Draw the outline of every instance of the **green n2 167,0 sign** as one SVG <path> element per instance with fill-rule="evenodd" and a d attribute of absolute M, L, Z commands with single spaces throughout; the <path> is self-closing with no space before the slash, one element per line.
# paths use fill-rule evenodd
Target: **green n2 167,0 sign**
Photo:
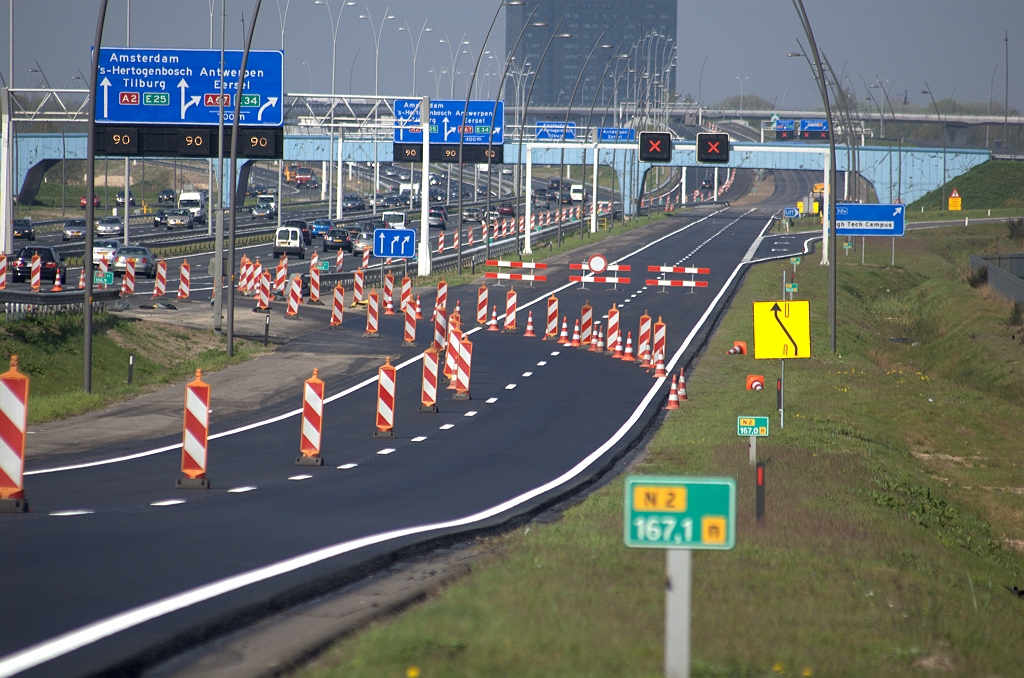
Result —
<path fill-rule="evenodd" d="M 737 435 L 744 437 L 765 437 L 769 435 L 769 421 L 767 416 L 739 416 L 737 419 Z"/>
<path fill-rule="evenodd" d="M 114 281 L 114 276 L 113 272 L 109 271 L 105 273 L 95 271 L 93 280 L 94 284 L 99 284 L 112 285 Z"/>
<path fill-rule="evenodd" d="M 319 271 L 330 271 L 330 261 L 318 261 L 315 268 Z"/>
<path fill-rule="evenodd" d="M 624 520 L 624 542 L 628 547 L 674 549 L 732 549 L 735 543 L 736 485 L 733 478 L 658 476 L 627 476 L 625 484 Z"/>

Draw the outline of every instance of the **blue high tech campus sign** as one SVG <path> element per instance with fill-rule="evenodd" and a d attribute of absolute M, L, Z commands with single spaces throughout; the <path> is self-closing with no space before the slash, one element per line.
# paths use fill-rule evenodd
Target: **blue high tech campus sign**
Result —
<path fill-rule="evenodd" d="M 430 144 L 458 144 L 462 135 L 462 143 L 466 145 L 503 145 L 503 135 L 504 101 L 498 101 L 496 109 L 494 100 L 470 100 L 467 109 L 465 100 L 431 100 L 430 105 Z M 420 115 L 421 99 L 395 99 L 394 143 L 423 143 L 422 128 Z"/>
<path fill-rule="evenodd" d="M 221 70 L 219 50 L 197 50 L 112 47 L 100 49 L 96 105 L 96 122 L 103 124 L 132 124 L 215 125 L 219 124 Z M 243 88 L 239 123 L 248 126 L 279 127 L 283 125 L 283 51 L 250 51 Z M 232 122 L 242 51 L 225 51 L 224 94 L 225 122 Z"/>
<path fill-rule="evenodd" d="M 840 236 L 903 236 L 905 232 L 905 206 L 901 204 L 836 204 L 836 234 Z"/>

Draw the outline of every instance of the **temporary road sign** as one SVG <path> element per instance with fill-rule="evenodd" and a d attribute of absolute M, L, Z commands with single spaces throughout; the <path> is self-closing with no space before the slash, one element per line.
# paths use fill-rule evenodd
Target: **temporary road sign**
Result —
<path fill-rule="evenodd" d="M 802 258 L 798 256 L 794 257 L 790 257 L 790 263 L 794 265 L 797 265 L 801 263 Z"/>
<path fill-rule="evenodd" d="M 754 359 L 772 359 L 811 358 L 811 351 L 809 321 L 809 301 L 769 301 L 765 302 L 753 302 Z"/>
<path fill-rule="evenodd" d="M 139 124 L 214 125 L 219 123 L 220 55 L 219 50 L 205 50 L 110 47 L 100 49 L 96 106 L 96 123 Z M 239 122 L 247 126 L 283 126 L 283 51 L 249 51 Z M 224 85 L 225 121 L 229 123 L 233 114 L 234 95 L 237 89 L 242 51 L 225 51 Z"/>
<path fill-rule="evenodd" d="M 564 121 L 536 121 L 535 125 L 536 133 L 535 138 L 539 140 L 554 140 L 559 141 L 576 139 L 576 122 L 569 122 L 567 126 Z"/>
<path fill-rule="evenodd" d="M 783 214 L 784 218 L 795 218 L 799 217 L 799 212 L 797 208 L 793 207 L 786 207 Z"/>
<path fill-rule="evenodd" d="M 635 141 L 636 130 L 633 128 L 599 128 L 599 141 L 605 142 Z"/>
<path fill-rule="evenodd" d="M 606 256 L 602 254 L 593 254 L 588 260 L 588 267 L 591 273 L 600 274 L 607 270 L 608 265 L 608 261 Z"/>
<path fill-rule="evenodd" d="M 113 272 L 109 271 L 105 273 L 95 271 L 93 280 L 94 284 L 113 285 L 114 277 Z"/>
<path fill-rule="evenodd" d="M 766 416 L 739 416 L 737 419 L 737 435 L 743 437 L 767 437 L 769 434 L 769 418 Z"/>
<path fill-rule="evenodd" d="M 950 194 L 948 201 L 948 211 L 958 211 L 962 210 L 962 199 L 955 187 Z"/>
<path fill-rule="evenodd" d="M 412 229 L 401 229 L 379 228 L 374 230 L 374 240 L 373 255 L 378 258 L 411 258 L 415 256 L 416 231 Z"/>
<path fill-rule="evenodd" d="M 320 271 L 330 271 L 330 262 L 326 260 L 324 261 L 318 261 L 316 265 L 316 269 Z"/>
<path fill-rule="evenodd" d="M 460 140 L 460 127 L 463 145 L 503 145 L 503 132 L 504 102 L 499 100 L 496 109 L 494 100 L 470 100 L 467 109 L 465 100 L 430 100 L 430 144 L 458 144 Z M 421 99 L 395 99 L 394 143 L 423 143 L 420 111 Z M 464 110 L 469 112 L 464 116 Z"/>
<path fill-rule="evenodd" d="M 836 205 L 836 234 L 843 236 L 903 236 L 905 232 L 905 206 L 900 204 L 861 204 L 852 203 Z"/>
<path fill-rule="evenodd" d="M 624 539 L 626 546 L 639 548 L 732 550 L 735 543 L 735 518 L 736 484 L 733 478 L 660 476 L 627 476 L 625 484 L 624 521 Z"/>

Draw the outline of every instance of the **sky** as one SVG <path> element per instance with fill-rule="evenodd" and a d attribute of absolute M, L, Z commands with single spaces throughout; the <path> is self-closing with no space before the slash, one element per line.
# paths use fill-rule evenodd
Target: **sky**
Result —
<path fill-rule="evenodd" d="M 937 100 L 953 95 L 960 101 L 1003 101 L 1005 78 L 1004 36 L 1009 35 L 1009 106 L 1024 111 L 1024 3 L 1019 0 L 804 0 L 817 40 L 836 70 L 850 74 L 862 99 L 866 94 L 860 78 L 872 83 L 877 78 L 914 104 L 927 105 L 926 82 Z M 804 39 L 791 0 L 680 0 L 677 32 L 679 39 L 677 89 L 711 104 L 737 94 L 756 94 L 788 109 L 821 106 L 803 58 L 786 58 Z M 426 22 L 417 53 L 416 88 L 419 95 L 448 91 L 447 74 L 437 83 L 434 75 L 452 67 L 448 43 L 470 42 L 457 67 L 456 97 L 465 96 L 465 83 L 498 4 L 492 0 L 360 0 L 342 11 L 336 39 L 335 92 L 374 94 L 376 61 L 379 94 L 408 96 L 413 93 L 412 45 Z M 77 72 L 87 72 L 100 0 L 0 0 L 0 29 L 9 39 L 8 3 L 14 2 L 14 87 L 42 86 L 39 66 L 53 87 L 81 87 Z M 286 92 L 331 92 L 332 13 L 336 21 L 343 1 L 263 0 L 254 40 L 254 49 L 280 49 L 282 36 L 281 17 L 287 7 L 284 36 Z M 221 0 L 109 0 L 104 46 L 126 45 L 126 8 L 130 1 L 132 46 L 209 48 L 211 4 L 215 5 L 214 45 L 219 48 Z M 504 12 L 485 47 L 496 55 L 481 65 L 477 96 L 493 98 L 499 60 L 504 56 Z M 242 19 L 249 20 L 256 0 L 227 0 L 226 47 L 240 50 L 244 40 Z M 6 80 L 12 78 L 7 49 L 2 51 L 0 67 Z"/>

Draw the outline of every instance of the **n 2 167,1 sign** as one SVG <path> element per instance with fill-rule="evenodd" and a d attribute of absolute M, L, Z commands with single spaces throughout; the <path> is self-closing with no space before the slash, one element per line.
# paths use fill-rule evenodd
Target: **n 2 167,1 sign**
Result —
<path fill-rule="evenodd" d="M 624 541 L 628 547 L 674 549 L 732 549 L 735 542 L 735 509 L 736 487 L 734 478 L 660 476 L 628 476 L 625 485 L 624 518 Z"/>

